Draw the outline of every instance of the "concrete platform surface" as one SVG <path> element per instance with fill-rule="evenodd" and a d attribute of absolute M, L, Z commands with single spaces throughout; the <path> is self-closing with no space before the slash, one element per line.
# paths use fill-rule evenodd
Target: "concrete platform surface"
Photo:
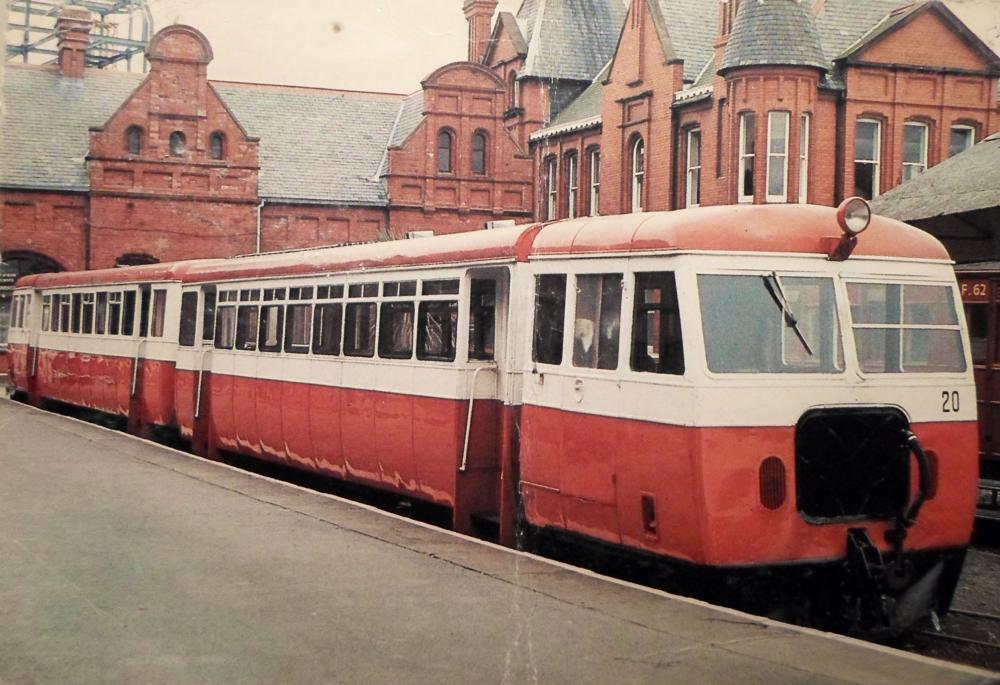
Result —
<path fill-rule="evenodd" d="M 663 683 L 944 684 L 1000 682 L 991 674 L 718 609 L 465 538 L 369 508 L 208 462 L 118 433 L 0 399 L 0 683 Z"/>

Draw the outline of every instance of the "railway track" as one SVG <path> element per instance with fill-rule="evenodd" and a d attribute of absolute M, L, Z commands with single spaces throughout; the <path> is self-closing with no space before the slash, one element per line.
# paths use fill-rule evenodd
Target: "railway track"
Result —
<path fill-rule="evenodd" d="M 954 609 L 950 611 L 948 621 L 936 630 L 920 631 L 920 635 L 940 640 L 967 645 L 972 645 L 991 650 L 995 650 L 1000 658 L 1000 615 L 982 612 Z"/>

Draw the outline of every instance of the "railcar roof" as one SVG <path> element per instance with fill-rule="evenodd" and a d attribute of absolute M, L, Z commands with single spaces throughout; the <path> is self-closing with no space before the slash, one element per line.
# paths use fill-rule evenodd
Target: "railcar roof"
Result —
<path fill-rule="evenodd" d="M 46 274 L 22 278 L 17 285 L 40 288 L 156 281 L 208 282 L 403 267 L 530 260 L 536 257 L 597 254 L 637 254 L 668 251 L 749 252 L 826 255 L 832 241 L 842 236 L 834 208 L 806 205 L 731 205 L 674 211 L 595 217 L 441 236 L 226 259 L 200 260 L 85 272 Z M 949 255 L 939 241 L 926 232 L 893 219 L 875 216 L 868 230 L 861 235 L 854 256 L 950 261 Z"/>

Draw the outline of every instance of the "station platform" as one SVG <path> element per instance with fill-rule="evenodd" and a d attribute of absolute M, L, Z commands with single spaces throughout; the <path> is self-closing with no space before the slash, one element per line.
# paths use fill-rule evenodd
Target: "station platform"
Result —
<path fill-rule="evenodd" d="M 1000 682 L 1000 676 L 709 606 L 467 538 L 351 502 L 254 475 L 92 425 L 0 399 L 0 683 L 574 683 L 670 683 L 939 684 Z"/>

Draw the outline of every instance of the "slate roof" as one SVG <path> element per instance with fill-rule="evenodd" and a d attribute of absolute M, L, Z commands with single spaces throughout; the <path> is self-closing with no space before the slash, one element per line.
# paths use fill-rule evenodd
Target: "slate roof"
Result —
<path fill-rule="evenodd" d="M 89 150 L 89 127 L 102 126 L 142 81 L 144 75 L 87 69 L 83 79 L 64 78 L 56 71 L 45 68 L 7 66 L 1 96 L 5 104 L 4 113 L 0 125 L 0 187 L 76 191 L 88 191 L 89 178 L 85 157 Z"/>
<path fill-rule="evenodd" d="M 719 72 L 738 67 L 761 65 L 801 65 L 828 70 L 828 62 L 824 55 L 818 30 L 808 10 L 795 0 L 744 0 L 741 4 L 719 68 Z"/>
<path fill-rule="evenodd" d="M 524 0 L 516 17 L 528 46 L 527 59 L 520 76 L 587 81 L 591 81 L 610 59 L 616 47 L 625 18 L 626 10 L 622 0 Z"/>
<path fill-rule="evenodd" d="M 714 43 L 718 33 L 718 23 L 719 15 L 718 0 L 654 0 L 650 6 L 654 12 L 658 11 L 677 57 L 684 60 L 684 77 L 686 81 L 694 82 L 707 64 L 713 57 Z"/>
<path fill-rule="evenodd" d="M 904 221 L 913 221 L 995 207 L 1000 206 L 1000 132 L 985 139 L 975 146 L 928 169 L 909 181 L 903 183 L 875 199 L 871 204 L 876 213 Z"/>
<path fill-rule="evenodd" d="M 211 82 L 250 137 L 260 137 L 260 196 L 268 200 L 385 206 L 388 193 L 379 173 L 389 138 L 410 133 L 422 114 L 422 94 L 418 97 L 246 84 Z M 90 186 L 85 158 L 89 149 L 89 128 L 102 126 L 141 83 L 145 75 L 87 69 L 83 79 L 66 78 L 50 68 L 8 66 L 3 86 L 5 109 L 0 126 L 0 187 L 41 189 L 86 192 Z"/>
<path fill-rule="evenodd" d="M 214 83 L 215 88 L 250 135 L 260 138 L 260 196 L 269 200 L 384 206 L 388 201 L 386 185 L 379 175 L 384 152 L 403 102 L 401 96 L 312 89 L 263 86 L 251 84 Z"/>
<path fill-rule="evenodd" d="M 602 108 L 603 82 L 607 79 L 607 65 L 595 78 L 593 82 L 574 100 L 558 114 L 548 127 L 552 128 L 564 126 L 574 122 L 590 119 L 601 116 Z"/>

